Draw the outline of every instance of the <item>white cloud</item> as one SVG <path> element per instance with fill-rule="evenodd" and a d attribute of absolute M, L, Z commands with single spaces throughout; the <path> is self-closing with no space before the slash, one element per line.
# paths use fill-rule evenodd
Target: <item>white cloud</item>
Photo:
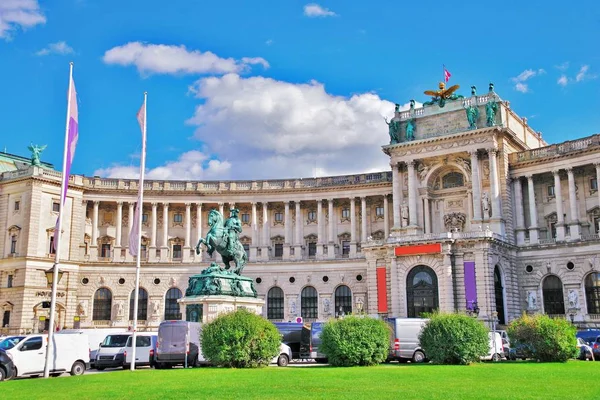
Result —
<path fill-rule="evenodd" d="M 536 76 L 541 75 L 547 72 L 541 68 L 536 70 L 530 69 L 525 70 L 517 76 L 510 79 L 515 83 L 515 90 L 524 93 L 530 92 L 528 84 L 524 83 L 528 80 Z"/>
<path fill-rule="evenodd" d="M 221 161 L 209 158 L 206 153 L 195 150 L 182 153 L 176 161 L 168 161 L 162 166 L 146 170 L 145 178 L 150 180 L 154 179 L 159 180 L 194 180 L 219 179 L 222 175 L 230 173 L 231 164 L 227 161 Z M 139 179 L 139 166 L 133 166 L 115 165 L 111 167 L 99 169 L 94 172 L 94 175 L 110 178 Z"/>
<path fill-rule="evenodd" d="M 19 28 L 25 29 L 40 24 L 44 24 L 47 20 L 40 10 L 39 5 L 37 0 L 0 0 L 0 38 L 3 38 L 7 40 L 11 39 L 11 32 Z"/>
<path fill-rule="evenodd" d="M 245 58 L 240 61 L 232 58 L 222 58 L 209 51 L 189 50 L 184 46 L 157 44 L 149 44 L 138 42 L 130 42 L 124 45 L 115 47 L 105 52 L 103 60 L 106 64 L 115 64 L 125 66 L 135 65 L 140 74 L 147 75 L 154 73 L 159 74 L 221 74 L 233 72 L 239 73 L 247 70 L 251 64 L 261 64 L 265 68 L 269 66 L 267 61 L 259 57 Z"/>
<path fill-rule="evenodd" d="M 264 43 L 268 46 L 271 46 L 274 42 L 274 40 L 270 39 L 269 39 Z"/>
<path fill-rule="evenodd" d="M 68 45 L 65 41 L 60 41 L 58 42 L 49 44 L 48 46 L 35 53 L 36 55 L 40 56 L 44 56 L 52 54 L 62 55 L 74 53 L 73 48 Z"/>
<path fill-rule="evenodd" d="M 567 70 L 569 66 L 569 62 L 567 61 L 555 66 L 555 68 L 561 71 L 565 71 Z"/>
<path fill-rule="evenodd" d="M 223 174 L 222 179 L 250 179 L 300 177 L 309 177 L 313 175 L 315 163 L 320 174 L 331 175 L 385 170 L 389 169 L 389 159 L 381 150 L 382 145 L 389 143 L 388 130 L 383 118 L 393 116 L 394 104 L 373 93 L 356 94 L 348 98 L 327 93 L 323 85 L 315 81 L 304 84 L 295 84 L 262 77 L 243 78 L 236 74 L 228 74 L 221 77 L 209 77 L 198 80 L 190 89 L 201 101 L 194 114 L 187 122 L 198 127 L 194 136 L 210 148 L 211 153 L 217 154 L 231 162 L 231 169 Z"/>
<path fill-rule="evenodd" d="M 575 82 L 579 82 L 590 79 L 594 79 L 598 76 L 589 73 L 589 65 L 583 65 L 580 69 L 575 78 Z"/>
<path fill-rule="evenodd" d="M 310 17 L 324 17 L 334 16 L 338 15 L 334 12 L 315 3 L 311 3 L 304 6 L 304 15 Z"/>
<path fill-rule="evenodd" d="M 558 84 L 564 87 L 565 86 L 568 84 L 568 80 L 567 76 L 563 74 L 563 76 L 562 74 L 558 80 L 557 79 L 557 84 Z"/>

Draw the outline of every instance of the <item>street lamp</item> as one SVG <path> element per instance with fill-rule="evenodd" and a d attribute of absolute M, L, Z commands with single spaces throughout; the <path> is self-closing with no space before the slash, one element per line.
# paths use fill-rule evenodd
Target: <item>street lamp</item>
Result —
<path fill-rule="evenodd" d="M 570 319 L 572 324 L 574 325 L 574 319 L 576 315 L 574 311 L 571 311 L 569 314 Z"/>
<path fill-rule="evenodd" d="M 54 271 L 55 265 L 53 265 L 53 267 L 48 270 L 44 271 L 47 281 L 47 283 L 48 287 L 52 287 L 53 282 L 54 278 Z M 59 284 L 63 275 L 63 271 L 59 270 L 58 273 L 58 277 L 57 284 Z"/>

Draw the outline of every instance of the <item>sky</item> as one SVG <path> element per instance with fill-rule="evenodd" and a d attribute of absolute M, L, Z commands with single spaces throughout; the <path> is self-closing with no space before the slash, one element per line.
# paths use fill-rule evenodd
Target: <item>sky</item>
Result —
<path fill-rule="evenodd" d="M 380 147 L 390 142 L 384 118 L 393 115 L 394 104 L 429 100 L 422 91 L 436 88 L 445 67 L 451 72 L 450 84 L 461 84 L 460 94 L 468 95 L 471 84 L 485 93 L 489 82 L 494 82 L 496 92 L 551 144 L 600 133 L 600 52 L 600 2 L 583 0 L 565 8 L 563 3 L 548 1 L 461 2 L 455 1 L 402 2 L 377 0 L 363 1 L 230 0 L 225 2 L 190 0 L 0 0 L 0 151 L 29 157 L 28 144 L 48 145 L 41 158 L 61 169 L 66 116 L 69 62 L 73 61 L 79 111 L 79 139 L 71 172 L 91 176 L 135 178 L 139 173 L 141 134 L 135 115 L 148 91 L 147 179 L 191 180 L 277 179 L 320 176 L 389 170 L 389 160 Z"/>

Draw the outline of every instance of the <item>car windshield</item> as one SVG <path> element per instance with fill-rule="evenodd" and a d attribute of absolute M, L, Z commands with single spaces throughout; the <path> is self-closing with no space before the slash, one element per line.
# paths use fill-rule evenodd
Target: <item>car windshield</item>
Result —
<path fill-rule="evenodd" d="M 24 336 L 17 336 L 13 337 L 9 337 L 4 340 L 0 343 L 0 349 L 3 350 L 7 350 L 12 348 L 25 338 Z"/>
<path fill-rule="evenodd" d="M 104 340 L 102 343 L 102 347 L 125 347 L 128 339 L 131 335 L 108 335 Z"/>

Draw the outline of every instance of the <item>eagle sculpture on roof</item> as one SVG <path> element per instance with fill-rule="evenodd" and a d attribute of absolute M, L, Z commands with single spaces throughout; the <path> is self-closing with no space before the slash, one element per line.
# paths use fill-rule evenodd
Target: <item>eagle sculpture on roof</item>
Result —
<path fill-rule="evenodd" d="M 464 96 L 455 94 L 455 92 L 461 87 L 458 85 L 454 85 L 448 88 L 447 89 L 444 82 L 439 82 L 439 90 L 430 90 L 424 91 L 424 94 L 431 96 L 432 100 L 423 104 L 426 105 L 432 105 L 437 103 L 440 107 L 444 107 L 446 100 L 456 100 L 460 98 L 464 98 Z"/>

